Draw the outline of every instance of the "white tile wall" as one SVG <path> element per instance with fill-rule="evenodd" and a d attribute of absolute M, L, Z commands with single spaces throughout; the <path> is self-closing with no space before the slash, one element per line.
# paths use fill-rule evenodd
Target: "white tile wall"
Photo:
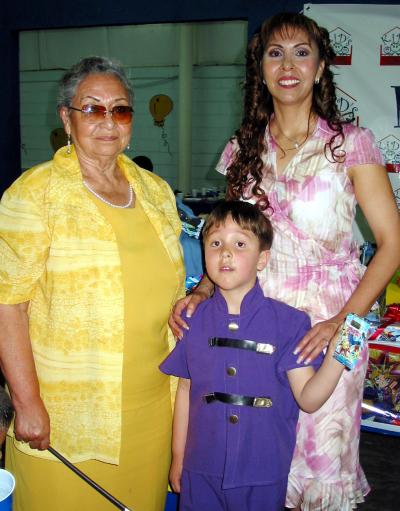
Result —
<path fill-rule="evenodd" d="M 194 65 L 193 72 L 192 166 L 190 170 L 193 188 L 222 186 L 225 180 L 214 171 L 214 167 L 225 144 L 238 126 L 241 118 L 241 84 L 244 74 L 243 56 L 246 28 L 244 22 L 236 22 L 231 26 L 224 25 L 219 40 L 218 37 L 218 24 L 211 24 L 208 32 L 204 26 L 197 30 L 195 62 L 214 62 L 214 65 Z M 141 26 L 134 45 L 130 26 L 118 34 L 117 29 L 87 29 L 83 32 L 75 30 L 27 32 L 21 34 L 21 72 L 20 76 L 22 160 L 22 167 L 26 168 L 52 157 L 50 134 L 53 129 L 62 126 L 56 111 L 57 83 L 64 70 L 50 70 L 56 65 L 61 46 L 66 43 L 71 51 L 63 58 L 62 67 L 66 68 L 75 61 L 79 45 L 80 56 L 100 53 L 97 49 L 105 50 L 107 44 L 120 52 L 125 48 L 125 57 L 117 56 L 124 64 L 133 60 L 126 48 L 130 43 L 132 54 L 137 54 L 140 40 L 146 32 L 145 26 Z M 143 154 L 149 156 L 153 161 L 156 172 L 167 180 L 173 188 L 177 186 L 178 144 L 178 65 L 154 65 L 158 58 L 171 64 L 171 59 L 176 50 L 176 34 L 170 25 L 163 25 L 160 32 L 147 30 L 147 34 L 152 36 L 153 44 L 149 59 L 153 66 L 133 66 L 125 68 L 135 89 L 135 109 L 132 141 L 128 156 Z M 149 111 L 149 101 L 155 94 L 165 94 L 170 96 L 174 103 L 174 108 L 165 121 L 164 129 L 155 126 Z M 170 45 L 169 52 L 161 47 L 163 38 Z M 148 51 L 141 45 L 141 60 Z M 93 37 L 99 41 L 99 46 L 94 46 Z M 159 54 L 154 52 L 154 45 L 160 48 Z M 227 59 L 233 63 L 226 64 Z M 216 47 L 218 39 L 221 43 Z"/>
<path fill-rule="evenodd" d="M 197 188 L 223 185 L 223 179 L 213 169 L 225 144 L 240 123 L 241 113 L 241 95 L 240 84 L 243 73 L 243 66 L 202 66 L 194 69 L 193 88 L 193 117 L 192 128 L 193 132 L 192 153 L 192 187 Z M 169 181 L 170 185 L 175 187 L 177 178 L 178 146 L 177 133 L 178 85 L 177 76 L 178 68 L 158 68 L 156 75 L 153 70 L 149 77 L 145 68 L 129 68 L 128 72 L 135 90 L 135 109 L 132 142 L 128 153 L 131 157 L 141 154 L 149 156 L 153 161 L 157 173 Z M 53 129 L 62 126 L 56 111 L 56 97 L 57 83 L 62 74 L 61 71 L 21 72 L 21 136 L 22 142 L 21 155 L 23 168 L 28 168 L 37 163 L 52 158 L 50 134 Z M 166 117 L 164 129 L 155 126 L 149 110 L 149 101 L 155 94 L 165 94 L 170 96 L 174 103 L 174 110 Z"/>

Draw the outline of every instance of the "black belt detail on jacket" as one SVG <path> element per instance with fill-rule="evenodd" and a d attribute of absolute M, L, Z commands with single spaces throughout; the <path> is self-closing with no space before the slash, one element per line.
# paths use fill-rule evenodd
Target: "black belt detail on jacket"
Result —
<path fill-rule="evenodd" d="M 227 347 L 248 350 L 250 350 L 260 354 L 267 354 L 271 355 L 276 349 L 274 345 L 267 343 L 263 343 L 255 341 L 249 340 L 244 340 L 228 338 L 216 337 L 211 337 L 208 342 L 210 347 Z"/>
<path fill-rule="evenodd" d="M 231 394 L 219 392 L 215 392 L 203 396 L 207 404 L 209 404 L 218 401 L 228 404 L 243 406 L 248 406 L 264 408 L 268 408 L 272 406 L 272 399 L 268 397 L 255 397 L 235 394 Z"/>

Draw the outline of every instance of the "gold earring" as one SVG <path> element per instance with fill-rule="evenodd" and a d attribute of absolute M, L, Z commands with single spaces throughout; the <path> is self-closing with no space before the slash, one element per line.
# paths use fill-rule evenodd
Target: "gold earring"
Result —
<path fill-rule="evenodd" d="M 71 138 L 70 134 L 67 134 L 67 148 L 66 152 L 67 154 L 71 154 Z"/>

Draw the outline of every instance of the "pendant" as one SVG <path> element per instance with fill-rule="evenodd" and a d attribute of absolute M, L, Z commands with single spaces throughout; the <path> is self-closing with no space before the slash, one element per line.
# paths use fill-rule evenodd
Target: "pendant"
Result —
<path fill-rule="evenodd" d="M 294 145 L 294 149 L 298 149 L 299 147 L 299 143 L 296 142 Z"/>
<path fill-rule="evenodd" d="M 239 329 L 239 325 L 236 322 L 232 321 L 228 324 L 228 329 L 232 331 L 237 331 Z"/>

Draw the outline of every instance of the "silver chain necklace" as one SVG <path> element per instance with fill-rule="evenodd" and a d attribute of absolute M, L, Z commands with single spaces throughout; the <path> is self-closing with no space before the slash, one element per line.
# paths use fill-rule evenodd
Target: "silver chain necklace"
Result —
<path fill-rule="evenodd" d="M 275 120 L 275 124 L 280 134 L 285 138 L 294 144 L 293 147 L 283 148 L 277 141 L 275 137 L 275 141 L 277 145 L 281 150 L 284 154 L 286 150 L 287 151 L 297 150 L 305 144 L 309 137 L 310 131 L 311 109 L 308 117 L 307 130 L 305 138 L 299 142 L 296 140 L 287 136 L 283 131 L 279 125 L 276 119 Z"/>
<path fill-rule="evenodd" d="M 122 205 L 117 205 L 112 203 L 100 195 L 94 190 L 92 189 L 86 181 L 83 181 L 83 184 L 90 193 L 91 193 L 97 198 L 106 204 L 114 208 L 124 209 L 128 208 L 132 205 L 133 199 L 133 189 L 131 184 L 129 182 L 129 196 L 128 201 L 126 204 Z"/>

